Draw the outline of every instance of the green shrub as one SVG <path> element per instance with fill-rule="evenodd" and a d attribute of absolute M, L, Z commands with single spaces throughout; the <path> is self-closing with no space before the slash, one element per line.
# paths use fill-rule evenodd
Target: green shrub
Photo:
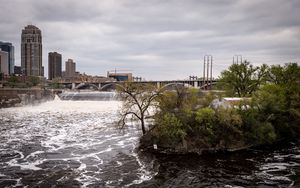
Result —
<path fill-rule="evenodd" d="M 256 142 L 259 144 L 271 144 L 275 141 L 277 137 L 275 131 L 275 130 L 272 124 L 268 122 L 264 122 L 259 125 L 256 131 Z"/>
<path fill-rule="evenodd" d="M 206 129 L 212 129 L 215 122 L 214 123 L 215 116 L 215 112 L 212 108 L 204 107 L 206 108 L 202 108 L 196 111 L 196 115 L 195 120 L 200 128 L 203 127 Z"/>
<path fill-rule="evenodd" d="M 183 124 L 182 123 L 174 114 L 170 113 L 167 113 L 163 115 L 161 119 L 157 120 L 157 130 L 160 137 L 168 138 L 172 140 L 175 139 L 175 140 L 179 140 L 184 139 L 184 138 L 186 135 L 186 131 Z"/>
<path fill-rule="evenodd" d="M 238 114 L 237 110 L 230 108 L 226 109 L 222 108 L 219 108 L 216 112 L 216 120 L 214 128 L 214 133 L 217 142 L 222 143 L 226 147 L 233 144 L 237 142 L 243 142 L 244 140 L 242 129 L 242 119 L 240 115 L 241 114 Z"/>

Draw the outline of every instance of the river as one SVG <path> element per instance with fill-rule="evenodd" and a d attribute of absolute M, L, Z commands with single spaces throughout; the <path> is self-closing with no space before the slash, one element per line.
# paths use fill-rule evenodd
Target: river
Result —
<path fill-rule="evenodd" d="M 137 151 L 138 142 L 141 132 L 135 122 L 130 122 L 124 130 L 117 129 L 118 111 L 121 106 L 121 101 L 83 101 L 61 100 L 57 98 L 55 100 L 43 103 L 39 105 L 0 109 L 0 187 L 129 187 L 256 187 L 300 187 L 300 144 L 296 142 L 268 149 L 254 149 L 236 153 L 199 156 L 192 155 L 186 156 L 154 156 L 150 154 L 142 153 Z"/>

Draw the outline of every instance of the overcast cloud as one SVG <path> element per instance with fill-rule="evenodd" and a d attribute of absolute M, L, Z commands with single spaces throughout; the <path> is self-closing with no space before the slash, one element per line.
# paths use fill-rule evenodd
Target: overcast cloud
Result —
<path fill-rule="evenodd" d="M 203 56 L 208 53 L 214 56 L 214 68 L 213 72 L 215 77 L 232 63 L 232 55 L 239 54 L 254 64 L 281 64 L 289 62 L 300 62 L 300 0 L 160 0 L 87 0 L 83 1 L 67 0 L 0 0 L 0 41 L 12 42 L 16 49 L 15 54 L 16 64 L 20 66 L 20 45 L 21 31 L 27 24 L 34 24 L 42 30 L 43 42 L 43 64 L 47 70 L 47 56 L 49 51 L 56 51 L 62 54 L 64 62 L 71 57 L 76 63 L 77 71 L 83 72 L 94 75 L 105 75 L 107 70 L 118 69 L 126 69 L 132 71 L 135 76 L 140 76 L 148 80 L 169 79 L 184 79 L 191 75 L 202 76 Z M 45 76 L 49 75 L 45 71 Z"/>

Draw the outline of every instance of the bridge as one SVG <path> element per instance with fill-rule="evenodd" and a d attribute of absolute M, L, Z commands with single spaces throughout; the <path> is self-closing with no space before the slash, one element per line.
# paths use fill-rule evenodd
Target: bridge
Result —
<path fill-rule="evenodd" d="M 212 88 L 212 86 L 216 84 L 216 80 L 172 80 L 168 81 L 134 81 L 130 83 L 135 83 L 139 84 L 140 83 L 146 84 L 150 84 L 162 89 L 171 90 L 175 88 L 175 87 L 182 86 L 188 88 L 195 88 L 203 90 L 208 90 Z M 124 82 L 117 81 L 111 82 L 112 81 L 108 82 L 71 82 L 60 83 L 63 84 L 67 88 L 74 90 L 86 89 L 90 89 L 102 91 L 107 91 L 116 89 L 116 85 L 124 83 Z"/>

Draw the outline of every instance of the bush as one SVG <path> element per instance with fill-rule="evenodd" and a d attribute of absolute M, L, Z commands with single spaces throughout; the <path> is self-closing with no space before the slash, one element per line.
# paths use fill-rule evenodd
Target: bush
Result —
<path fill-rule="evenodd" d="M 29 76 L 29 82 L 31 86 L 37 86 L 40 82 L 40 81 L 39 77 L 35 76 Z"/>
<path fill-rule="evenodd" d="M 275 141 L 277 137 L 275 131 L 275 130 L 271 123 L 267 122 L 264 122 L 259 125 L 256 131 L 256 143 L 259 144 L 271 144 Z"/>
<path fill-rule="evenodd" d="M 214 128 L 214 134 L 216 138 L 216 142 L 218 142 L 221 146 L 226 148 L 230 146 L 230 145 L 234 145 L 238 142 L 244 142 L 244 139 L 242 129 L 242 119 L 240 115 L 238 113 L 236 109 L 228 108 L 229 109 L 219 108 L 216 112 L 216 120 Z"/>
<path fill-rule="evenodd" d="M 159 137 L 166 138 L 177 141 L 184 139 L 184 138 L 186 135 L 186 131 L 183 124 L 182 123 L 174 114 L 170 113 L 165 113 L 162 118 L 158 120 L 157 125 L 157 132 Z"/>
<path fill-rule="evenodd" d="M 253 100 L 257 107 L 265 114 L 277 114 L 286 111 L 286 104 L 284 88 L 282 86 L 273 84 L 269 84 L 264 86 L 259 90 L 259 91 L 254 94 Z"/>
<path fill-rule="evenodd" d="M 211 132 L 215 122 L 215 111 L 213 109 L 206 107 L 207 108 L 202 108 L 196 111 L 196 115 L 195 120 L 197 122 L 198 128 L 199 129 L 203 128 L 210 131 Z"/>

